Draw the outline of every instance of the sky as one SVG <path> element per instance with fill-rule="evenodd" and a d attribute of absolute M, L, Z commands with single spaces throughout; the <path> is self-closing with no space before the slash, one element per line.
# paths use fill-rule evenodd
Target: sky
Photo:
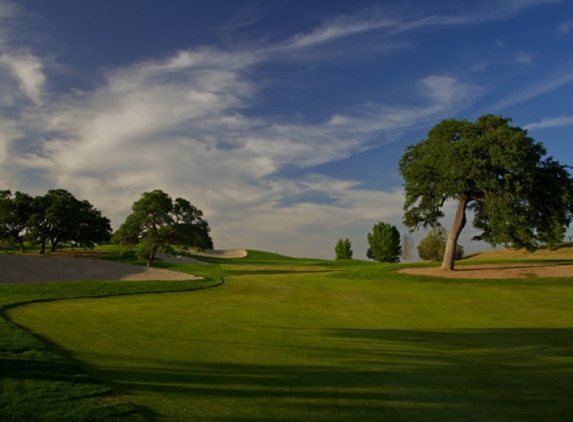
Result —
<path fill-rule="evenodd" d="M 348 0 L 169 0 L 0 0 L 0 188 L 40 195 L 59 187 L 95 205 L 118 228 L 142 193 L 160 188 L 174 198 L 183 197 L 202 210 L 211 227 L 215 247 L 257 249 L 300 257 L 333 258 L 337 239 L 350 238 L 355 258 L 366 259 L 367 235 L 379 221 L 395 225 L 403 235 L 408 232 L 401 222 L 403 214 L 403 182 L 397 167 L 406 146 L 422 141 L 433 126 L 443 119 L 473 119 L 488 113 L 511 118 L 563 164 L 573 164 L 573 0 L 400 1 Z M 467 252 L 490 249 L 487 244 L 470 241 L 476 232 L 468 225 L 459 239 Z M 444 223 L 449 228 L 454 206 L 449 204 Z M 410 234 L 416 242 L 426 234 L 423 230 Z"/>

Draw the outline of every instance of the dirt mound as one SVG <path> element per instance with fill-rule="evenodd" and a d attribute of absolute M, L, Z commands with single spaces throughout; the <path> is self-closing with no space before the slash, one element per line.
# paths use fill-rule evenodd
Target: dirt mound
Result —
<path fill-rule="evenodd" d="M 27 283 L 36 283 L 62 281 L 95 280 L 184 280 L 197 279 L 198 277 L 184 273 L 162 269 L 141 267 L 119 263 L 94 259 L 80 258 L 54 258 L 6 254 L 0 254 L 0 284 Z"/>

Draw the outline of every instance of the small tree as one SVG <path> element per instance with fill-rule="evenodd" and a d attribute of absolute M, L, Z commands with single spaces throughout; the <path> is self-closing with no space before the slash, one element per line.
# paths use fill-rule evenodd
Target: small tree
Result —
<path fill-rule="evenodd" d="M 445 228 L 441 227 L 434 227 L 419 243 L 417 248 L 419 257 L 423 260 L 428 261 L 438 261 L 442 260 L 445 252 L 447 241 L 447 232 Z M 461 245 L 457 245 L 456 254 L 455 259 L 461 259 L 464 255 L 464 249 Z"/>
<path fill-rule="evenodd" d="M 382 222 L 380 222 L 373 226 L 373 231 L 367 235 L 369 246 L 367 253 L 368 258 L 381 262 L 391 262 L 389 263 L 399 262 L 399 258 L 401 253 L 400 239 L 400 235 L 396 227 Z"/>
<path fill-rule="evenodd" d="M 194 246 L 200 249 L 213 249 L 213 243 L 209 234 L 210 230 L 208 222 L 202 219 L 203 212 L 192 205 L 186 200 L 178 197 L 174 202 L 169 195 L 159 189 L 151 192 L 144 192 L 140 199 L 133 204 L 132 212 L 114 235 L 114 241 L 123 244 L 138 245 L 138 256 L 146 260 L 148 266 L 152 265 L 156 252 L 161 249 L 166 252 L 170 252 L 173 244 L 186 247 Z"/>
<path fill-rule="evenodd" d="M 411 236 L 407 234 L 402 235 L 401 250 L 401 257 L 403 261 L 408 261 L 412 258 L 413 254 L 413 250 L 415 245 L 413 240 Z"/>
<path fill-rule="evenodd" d="M 353 258 L 353 253 L 351 243 L 349 239 L 339 239 L 335 247 L 336 260 L 351 259 Z"/>

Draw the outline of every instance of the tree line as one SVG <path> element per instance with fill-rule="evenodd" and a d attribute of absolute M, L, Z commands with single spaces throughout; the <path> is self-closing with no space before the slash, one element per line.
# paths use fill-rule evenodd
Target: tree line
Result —
<path fill-rule="evenodd" d="M 201 249 L 213 249 L 209 223 L 203 219 L 203 212 L 183 198 L 173 199 L 161 189 L 143 193 L 140 199 L 133 204 L 132 211 L 117 231 L 113 234 L 109 220 L 87 200 L 80 200 L 65 189 L 48 190 L 45 195 L 34 196 L 18 191 L 13 194 L 10 190 L 0 190 L 0 240 L 19 244 L 21 251 L 25 251 L 26 242 L 40 247 L 40 254 L 45 254 L 48 246 L 53 253 L 62 245 L 67 244 L 85 248 L 92 248 L 97 244 L 112 243 L 136 246 L 137 255 L 151 265 L 158 250 L 170 252 L 174 245 L 182 247 L 195 247 Z"/>
<path fill-rule="evenodd" d="M 0 239 L 19 244 L 21 250 L 25 251 L 25 242 L 29 242 L 35 245 L 40 245 L 40 254 L 45 254 L 48 244 L 51 251 L 56 251 L 61 244 L 73 244 L 80 247 L 93 248 L 95 244 L 110 241 L 112 230 L 110 224 L 110 220 L 106 217 L 88 201 L 75 198 L 71 193 L 63 189 L 50 190 L 44 195 L 34 196 L 18 191 L 13 194 L 10 190 L 0 190 Z"/>
<path fill-rule="evenodd" d="M 380 262 L 395 263 L 402 261 L 408 261 L 413 258 L 415 244 L 412 238 L 409 234 L 405 234 L 401 237 L 397 227 L 383 222 L 379 222 L 373 226 L 372 232 L 367 234 L 367 239 L 369 247 L 366 254 L 367 258 Z M 447 231 L 442 227 L 435 227 L 419 242 L 416 248 L 419 258 L 425 261 L 438 261 L 442 259 L 445 252 L 447 241 Z M 339 239 L 335 247 L 335 260 L 353 259 L 353 253 L 351 241 L 348 239 Z M 465 252 L 463 246 L 457 244 L 457 249 L 455 259 L 462 259 Z"/>

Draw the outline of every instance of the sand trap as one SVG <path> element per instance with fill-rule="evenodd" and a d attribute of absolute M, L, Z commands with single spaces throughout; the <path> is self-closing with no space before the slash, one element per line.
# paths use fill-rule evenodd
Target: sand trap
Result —
<path fill-rule="evenodd" d="M 517 278 L 524 278 L 528 276 L 547 277 L 573 277 L 573 265 L 535 264 L 522 264 L 502 264 L 480 265 L 457 265 L 455 271 L 441 271 L 439 267 L 423 268 L 406 268 L 398 271 L 398 273 L 402 273 L 433 276 L 443 278 L 494 279 Z"/>
<path fill-rule="evenodd" d="M 202 252 L 189 252 L 193 255 L 208 257 L 215 258 L 230 259 L 243 258 L 247 256 L 247 251 L 243 249 L 231 249 L 227 250 L 209 250 Z"/>
<path fill-rule="evenodd" d="M 0 284 L 27 283 L 36 283 L 62 281 L 95 280 L 186 280 L 199 279 L 200 277 L 179 272 L 155 268 L 148 268 L 101 260 L 78 258 L 54 258 L 6 254 L 0 254 Z"/>

